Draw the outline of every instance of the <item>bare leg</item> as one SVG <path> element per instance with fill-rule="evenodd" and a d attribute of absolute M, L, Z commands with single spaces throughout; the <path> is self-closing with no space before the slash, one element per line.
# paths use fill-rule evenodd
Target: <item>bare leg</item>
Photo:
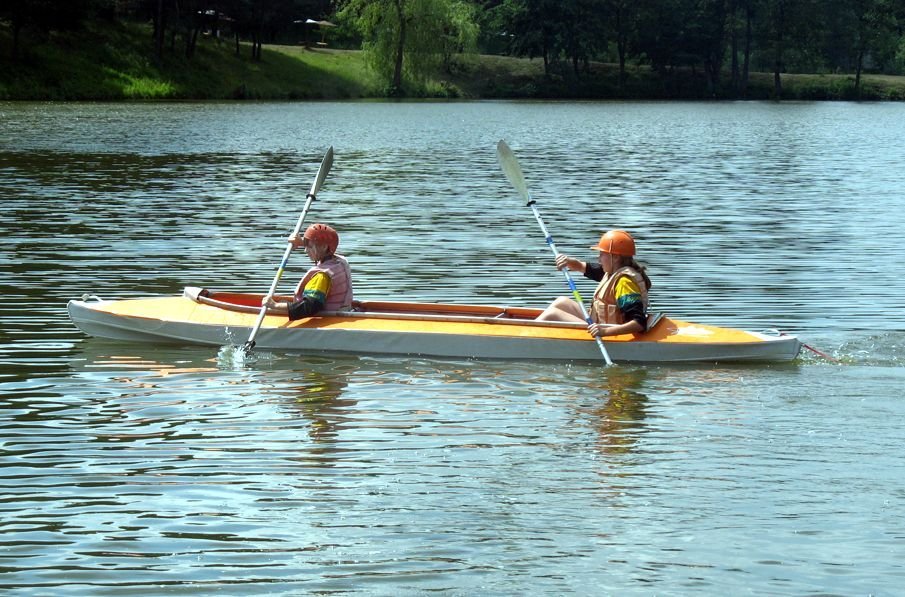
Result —
<path fill-rule="evenodd" d="M 585 322 L 581 312 L 580 306 L 573 300 L 567 297 L 559 297 L 535 319 L 541 321 Z"/>

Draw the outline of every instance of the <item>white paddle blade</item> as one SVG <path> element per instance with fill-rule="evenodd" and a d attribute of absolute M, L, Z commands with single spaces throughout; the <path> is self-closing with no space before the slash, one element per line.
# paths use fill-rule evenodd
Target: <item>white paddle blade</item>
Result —
<path fill-rule="evenodd" d="M 530 196 L 527 187 L 525 179 L 516 157 L 504 140 L 500 140 L 497 145 L 497 152 L 499 161 L 502 169 L 507 178 L 516 190 L 525 201 L 530 201 Z"/>
<path fill-rule="evenodd" d="M 332 167 L 333 159 L 333 148 L 331 145 L 326 152 L 318 171 L 314 182 L 313 183 L 309 194 L 316 196 L 320 189 L 327 175 Z"/>

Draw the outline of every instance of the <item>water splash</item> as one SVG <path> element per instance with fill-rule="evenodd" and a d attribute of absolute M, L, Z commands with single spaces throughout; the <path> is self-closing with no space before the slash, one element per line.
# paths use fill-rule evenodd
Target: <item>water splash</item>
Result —
<path fill-rule="evenodd" d="M 900 333 L 889 332 L 880 334 L 862 335 L 853 335 L 848 339 L 835 346 L 831 342 L 828 346 L 823 344 L 817 345 L 803 343 L 803 349 L 798 358 L 802 362 L 807 363 L 872 366 L 883 367 L 901 367 L 905 362 L 905 346 Z"/>
<path fill-rule="evenodd" d="M 831 362 L 835 364 L 844 364 L 844 361 L 840 360 L 840 359 L 830 355 L 825 352 L 810 345 L 806 343 L 802 343 L 803 349 L 814 355 L 820 359 Z"/>
<path fill-rule="evenodd" d="M 855 337 L 843 343 L 838 350 L 839 358 L 846 362 L 850 361 L 865 365 L 900 367 L 905 363 L 905 344 L 901 333 L 891 332 L 885 332 L 861 337 Z"/>
<path fill-rule="evenodd" d="M 223 370 L 243 369 L 257 365 L 266 362 L 272 361 L 274 357 L 273 353 L 253 351 L 246 351 L 244 345 L 227 344 L 219 348 L 216 360 L 219 368 Z"/>

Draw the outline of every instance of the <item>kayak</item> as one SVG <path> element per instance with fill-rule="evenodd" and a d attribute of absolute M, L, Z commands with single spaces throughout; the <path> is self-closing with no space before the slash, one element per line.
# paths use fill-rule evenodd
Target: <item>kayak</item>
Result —
<path fill-rule="evenodd" d="M 266 314 L 256 337 L 255 349 L 377 355 L 401 355 L 456 358 L 579 361 L 601 361 L 601 351 L 583 323 L 541 322 L 533 320 L 543 311 L 535 308 L 380 301 L 356 302 L 350 311 L 321 312 L 316 316 L 289 321 L 285 314 Z M 90 336 L 126 341 L 224 346 L 244 344 L 254 326 L 261 308 L 262 294 L 215 292 L 189 286 L 182 295 L 122 300 L 105 300 L 89 295 L 68 303 L 68 312 L 73 324 Z M 802 345 L 794 335 L 747 331 L 686 322 L 658 314 L 650 318 L 647 332 L 606 337 L 604 343 L 613 362 L 697 362 L 786 361 L 796 358 Z"/>

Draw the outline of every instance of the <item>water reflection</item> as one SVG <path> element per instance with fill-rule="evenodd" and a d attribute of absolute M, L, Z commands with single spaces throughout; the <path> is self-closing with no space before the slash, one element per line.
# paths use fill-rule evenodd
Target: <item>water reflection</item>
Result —
<path fill-rule="evenodd" d="M 645 430 L 645 420 L 647 416 L 648 397 L 641 390 L 649 376 L 648 369 L 640 367 L 616 366 L 618 367 L 601 367 L 597 378 L 588 384 L 588 395 L 596 397 L 593 403 L 580 405 L 577 409 L 579 416 L 586 421 L 594 429 L 596 436 L 596 447 L 602 453 L 614 455 L 630 453 Z"/>
<path fill-rule="evenodd" d="M 326 444 L 333 445 L 337 439 L 339 429 L 347 419 L 347 412 L 356 405 L 357 401 L 351 398 L 343 398 L 344 392 L 348 385 L 347 376 L 343 373 L 330 373 L 315 369 L 310 369 L 299 376 L 291 377 L 285 381 L 285 386 L 280 392 L 288 397 L 287 406 L 300 415 L 310 421 L 309 436 L 316 444 Z M 329 451 L 328 446 L 314 447 L 311 451 L 323 454 Z"/>

